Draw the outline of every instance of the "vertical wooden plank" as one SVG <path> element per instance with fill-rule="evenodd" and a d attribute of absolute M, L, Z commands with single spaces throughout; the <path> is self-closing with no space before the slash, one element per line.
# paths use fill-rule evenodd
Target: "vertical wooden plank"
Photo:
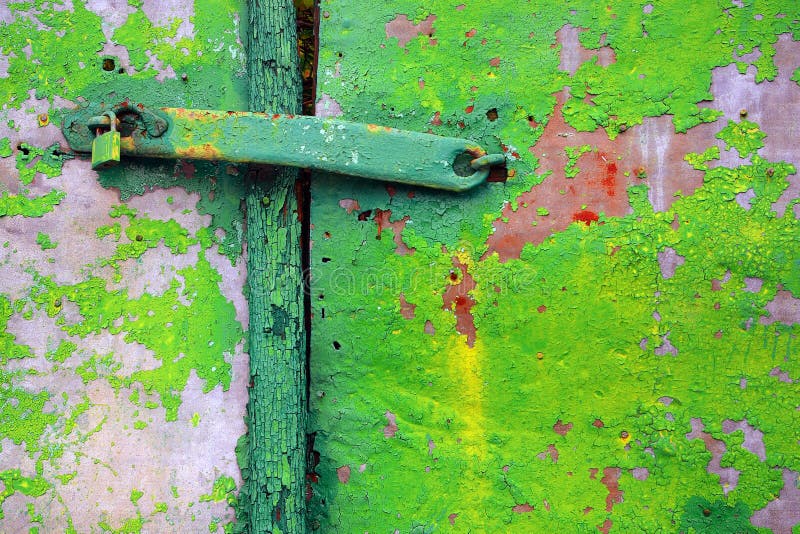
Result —
<path fill-rule="evenodd" d="M 240 528 L 252 532 L 298 533 L 305 531 L 305 501 L 304 497 L 306 381 L 305 365 L 306 345 L 302 283 L 302 231 L 295 188 L 298 174 L 294 169 L 280 168 L 274 170 L 253 168 L 246 198 L 250 321 L 250 356 L 251 388 L 247 418 L 249 433 L 247 446 L 248 460 L 243 467 L 244 484 L 240 496 Z M 252 0 L 249 5 L 248 65 L 249 69 L 250 110 L 292 114 L 301 112 L 301 85 L 298 65 L 295 9 L 291 0 Z"/>

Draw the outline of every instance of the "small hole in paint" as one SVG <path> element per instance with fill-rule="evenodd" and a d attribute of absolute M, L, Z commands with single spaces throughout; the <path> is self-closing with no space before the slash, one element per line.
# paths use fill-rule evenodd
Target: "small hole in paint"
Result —
<path fill-rule="evenodd" d="M 337 55 L 340 59 L 341 58 L 343 57 L 343 53 L 342 52 L 338 52 Z"/>
<path fill-rule="evenodd" d="M 372 210 L 366 210 L 366 211 L 359 213 L 358 217 L 357 217 L 359 221 L 366 221 L 371 216 Z"/>
<path fill-rule="evenodd" d="M 17 149 L 23 153 L 24 155 L 28 155 L 30 151 L 28 147 L 22 144 L 18 144 L 17 147 Z"/>
<path fill-rule="evenodd" d="M 324 294 L 319 294 L 318 297 L 319 300 L 324 300 Z"/>
<path fill-rule="evenodd" d="M 119 68 L 117 72 L 119 73 L 117 74 L 123 74 L 125 73 L 125 69 L 121 67 L 122 68 Z"/>
<path fill-rule="evenodd" d="M 341 347 L 341 344 L 337 341 L 333 341 L 333 348 L 338 351 Z"/>
<path fill-rule="evenodd" d="M 496 108 L 492 108 L 486 112 L 486 116 L 489 121 L 493 122 L 498 119 L 498 112 Z"/>
<path fill-rule="evenodd" d="M 115 62 L 113 59 L 109 58 L 105 58 L 104 60 L 103 58 L 102 69 L 105 71 L 109 72 L 115 70 Z"/>
<path fill-rule="evenodd" d="M 327 257 L 324 257 L 320 260 L 324 263 L 327 263 L 331 261 L 331 258 Z"/>

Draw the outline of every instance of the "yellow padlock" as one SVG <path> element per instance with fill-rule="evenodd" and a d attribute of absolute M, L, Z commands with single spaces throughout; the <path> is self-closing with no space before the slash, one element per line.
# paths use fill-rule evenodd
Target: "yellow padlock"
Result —
<path fill-rule="evenodd" d="M 120 160 L 120 134 L 116 129 L 116 117 L 115 113 L 109 111 L 102 115 L 110 117 L 110 131 L 103 133 L 99 133 L 94 139 L 92 143 L 92 169 L 97 170 L 101 170 L 118 164 Z"/>

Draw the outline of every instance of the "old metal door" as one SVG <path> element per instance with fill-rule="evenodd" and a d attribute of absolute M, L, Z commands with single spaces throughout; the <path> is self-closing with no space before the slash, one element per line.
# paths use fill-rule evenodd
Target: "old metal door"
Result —
<path fill-rule="evenodd" d="M 322 532 L 702 532 L 744 532 L 763 527 L 786 533 L 800 521 L 798 426 L 800 247 L 798 240 L 797 116 L 800 112 L 798 4 L 790 1 L 474 2 L 467 0 L 373 2 L 322 0 L 317 114 L 471 138 L 508 155 L 506 179 L 460 196 L 318 175 L 312 181 L 312 304 L 311 414 L 318 456 L 310 525 Z"/>
<path fill-rule="evenodd" d="M 245 65 L 239 31 L 244 2 L 111 2 L 78 0 L 70 2 L 1 3 L 0 8 L 0 364 L 0 530 L 4 532 L 213 532 L 232 522 L 234 513 L 228 501 L 241 481 L 234 448 L 245 428 L 242 416 L 247 399 L 247 357 L 243 348 L 248 311 L 242 289 L 245 273 L 242 257 L 241 167 L 222 163 L 137 161 L 96 175 L 86 160 L 66 159 L 59 125 L 64 111 L 83 99 L 115 102 L 126 97 L 162 105 L 247 109 Z"/>

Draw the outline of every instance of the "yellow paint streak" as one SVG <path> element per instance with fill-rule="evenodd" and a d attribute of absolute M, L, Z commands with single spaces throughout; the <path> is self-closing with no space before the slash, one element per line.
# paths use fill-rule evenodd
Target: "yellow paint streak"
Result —
<path fill-rule="evenodd" d="M 467 452 L 467 461 L 471 464 L 482 463 L 486 460 L 488 442 L 484 432 L 485 428 L 483 363 L 484 353 L 483 346 L 480 338 L 476 339 L 474 346 L 470 348 L 465 341 L 465 336 L 454 336 L 447 352 L 452 382 L 459 385 L 460 395 L 459 411 L 460 415 L 459 435 L 462 449 Z"/>
<path fill-rule="evenodd" d="M 458 501 L 461 505 L 462 515 L 459 519 L 465 525 L 481 525 L 485 520 L 484 514 L 488 503 L 495 494 L 492 484 L 493 475 L 489 472 L 496 467 L 491 465 L 486 419 L 486 393 L 483 372 L 486 354 L 479 336 L 472 348 L 468 346 L 463 335 L 455 335 L 450 338 L 447 348 L 449 379 L 458 389 L 457 439 L 461 441 L 452 444 L 460 462 L 463 462 L 463 472 L 458 487 L 464 489 L 459 492 Z"/>

